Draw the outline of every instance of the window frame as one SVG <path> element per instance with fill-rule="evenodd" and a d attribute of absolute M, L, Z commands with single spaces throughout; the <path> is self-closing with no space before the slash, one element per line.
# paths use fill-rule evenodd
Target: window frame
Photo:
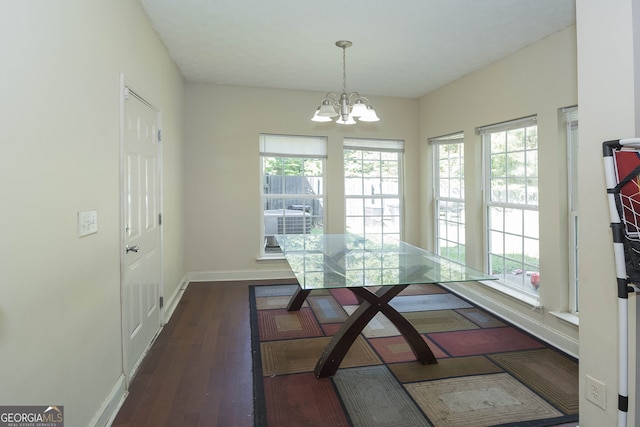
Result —
<path fill-rule="evenodd" d="M 578 110 L 577 106 L 562 108 L 566 129 L 567 161 L 568 221 L 568 235 L 569 277 L 569 312 L 575 315 L 579 314 L 579 283 L 578 264 L 579 242 L 578 226 L 579 216 L 578 189 L 579 182 L 578 173 L 578 160 L 579 138 L 578 129 L 579 123 Z"/>
<path fill-rule="evenodd" d="M 499 288 L 520 299 L 539 301 L 540 268 L 539 197 L 539 147 L 537 123 L 537 115 L 477 128 L 482 140 L 483 176 L 483 208 L 485 239 L 484 250 L 485 264 L 488 272 L 498 277 Z M 505 159 L 504 174 L 500 178 L 504 180 L 505 201 L 492 200 L 492 167 L 491 135 L 504 133 L 505 142 L 504 155 Z M 517 154 L 522 152 L 525 169 L 524 176 L 509 175 L 509 154 Z M 516 131 L 525 129 L 523 149 L 509 151 L 507 139 L 511 132 Z M 510 199 L 509 184 L 520 178 L 524 184 L 524 201 L 517 202 Z M 520 242 L 520 260 L 508 257 L 507 240 Z M 526 130 L 535 127 L 536 141 L 534 150 L 526 147 Z M 528 263 L 526 257 L 532 241 L 536 243 L 537 265 Z M 502 210 L 502 229 L 492 228 L 491 213 Z M 533 214 L 537 217 L 537 236 L 527 235 L 527 231 L 532 226 L 526 217 Z M 536 162 L 535 175 L 528 174 L 528 155 L 535 151 Z M 512 215 L 520 215 L 520 231 L 516 232 L 517 228 L 507 229 L 518 223 L 512 221 L 506 222 L 508 212 Z M 535 204 L 530 202 L 529 183 L 530 179 L 535 179 Z M 494 250 L 492 236 L 501 236 L 501 254 Z M 493 259 L 501 260 L 503 271 L 494 272 L 492 266 Z M 514 270 L 507 266 L 518 266 Z M 520 281 L 521 285 L 515 284 L 516 280 Z M 525 287 L 528 282 L 531 286 Z"/>
<path fill-rule="evenodd" d="M 401 241 L 404 237 L 404 183 L 404 141 L 400 140 L 367 139 L 359 138 L 344 138 L 343 143 L 343 166 L 346 161 L 345 157 L 347 150 L 352 151 L 359 151 L 363 153 L 377 153 L 381 155 L 379 162 L 382 166 L 382 153 L 395 153 L 397 156 L 397 176 L 393 177 L 385 176 L 380 175 L 380 188 L 382 188 L 382 180 L 385 178 L 392 178 L 397 179 L 397 193 L 395 194 L 381 192 L 374 198 L 382 200 L 380 201 L 398 199 L 397 215 L 385 215 L 386 203 L 380 208 L 381 215 L 371 215 L 367 216 L 365 208 L 365 200 L 373 198 L 367 196 L 364 191 L 364 187 L 361 195 L 349 194 L 347 187 L 347 179 L 356 177 L 348 177 L 346 169 L 343 174 L 345 207 L 344 220 L 344 228 L 346 232 L 350 232 L 348 224 L 349 218 L 362 218 L 363 223 L 362 228 L 363 233 L 358 232 L 358 234 L 371 235 L 372 233 L 367 233 L 365 225 L 367 217 L 371 218 L 380 217 L 382 232 L 374 234 L 383 239 L 390 236 Z M 357 200 L 362 200 L 362 215 L 357 215 L 349 214 L 348 210 L 349 200 Z M 384 233 L 384 226 L 385 219 L 390 217 L 397 218 L 398 221 L 397 232 Z M 361 179 L 363 187 L 366 179 L 363 173 Z"/>
<path fill-rule="evenodd" d="M 465 198 L 464 159 L 464 132 L 458 132 L 453 134 L 430 138 L 429 142 L 432 146 L 433 170 L 433 183 L 434 235 L 434 246 L 437 254 L 458 263 L 465 264 L 466 237 Z M 440 161 L 441 163 L 440 148 L 446 145 L 456 145 L 460 147 L 457 157 L 459 161 L 459 175 L 454 177 L 450 172 L 446 178 L 441 175 Z M 450 191 L 448 195 L 441 195 L 441 181 L 445 179 L 450 180 L 454 178 L 460 181 L 460 197 L 453 197 Z M 441 245 L 443 241 L 453 243 L 457 248 L 457 256 L 453 256 L 443 253 Z M 446 218 L 442 219 L 442 213 L 441 204 L 448 204 L 456 207 L 457 214 L 453 213 L 451 219 L 448 213 L 452 210 L 444 208 Z M 453 226 L 457 238 L 453 241 L 449 232 Z M 446 228 L 444 237 L 441 229 L 444 224 Z"/>
<path fill-rule="evenodd" d="M 326 177 L 327 137 L 288 135 L 260 134 L 259 141 L 260 207 L 260 228 L 259 259 L 280 259 L 284 256 L 277 248 L 273 241 L 267 240 L 273 233 L 267 234 L 265 222 L 265 208 L 267 204 L 267 200 L 282 201 L 289 199 L 293 201 L 302 199 L 317 200 L 322 209 L 321 221 L 323 231 L 326 227 L 326 213 L 327 200 Z M 307 159 L 321 162 L 321 181 L 322 195 L 310 196 L 308 192 L 302 193 L 291 193 L 285 192 L 269 194 L 264 192 L 266 188 L 264 164 L 266 158 L 303 160 Z M 273 215 L 277 220 L 282 218 L 279 224 L 286 229 L 288 223 L 287 218 L 295 218 L 287 215 L 288 208 L 277 208 L 283 210 L 283 216 Z M 301 209 L 303 218 L 301 225 L 303 229 L 307 230 L 307 211 L 304 202 Z M 284 168 L 280 176 L 283 180 L 281 188 L 285 188 L 284 180 L 286 176 L 307 176 L 305 175 L 285 175 Z M 309 222 L 317 217 L 311 212 Z M 273 249 L 267 253 L 267 245 Z"/>

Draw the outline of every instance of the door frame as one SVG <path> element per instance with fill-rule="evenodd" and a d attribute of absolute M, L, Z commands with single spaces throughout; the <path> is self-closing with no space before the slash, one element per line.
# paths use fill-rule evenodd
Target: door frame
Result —
<path fill-rule="evenodd" d="M 158 208 L 161 216 L 163 211 L 163 166 L 162 121 L 161 111 L 152 100 L 126 77 L 124 73 L 120 73 L 119 84 L 119 146 L 119 171 L 120 215 L 118 232 L 120 245 L 120 303 L 121 325 L 121 355 L 122 371 L 125 377 L 125 383 L 128 388 L 146 354 L 163 326 L 165 314 L 165 307 L 159 303 L 158 318 L 158 330 L 147 348 L 131 370 L 127 372 L 129 354 L 128 335 L 128 315 L 125 303 L 125 287 L 126 254 L 125 231 L 126 226 L 125 183 L 125 102 L 129 96 L 135 96 L 155 111 L 157 127 L 159 133 L 157 158 Z M 163 225 L 159 224 L 158 248 L 159 254 L 158 273 L 159 283 L 158 295 L 161 301 L 164 299 Z"/>

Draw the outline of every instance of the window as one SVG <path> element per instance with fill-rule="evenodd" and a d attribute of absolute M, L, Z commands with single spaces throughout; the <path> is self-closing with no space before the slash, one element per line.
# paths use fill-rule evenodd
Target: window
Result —
<path fill-rule="evenodd" d="M 347 232 L 386 239 L 390 237 L 397 240 L 401 239 L 402 197 L 402 163 L 403 141 L 389 140 L 344 139 L 344 149 L 346 228 Z"/>
<path fill-rule="evenodd" d="M 280 255 L 280 250 L 274 236 L 278 234 L 300 234 L 323 233 L 325 200 L 324 181 L 324 173 L 326 153 L 326 139 L 319 137 L 276 135 L 262 134 L 260 138 L 260 147 L 263 223 L 261 241 L 261 256 Z"/>
<path fill-rule="evenodd" d="M 505 284 L 525 294 L 536 295 L 540 284 L 539 259 L 538 172 L 538 144 L 536 118 L 532 117 L 505 123 L 479 128 L 483 143 L 483 153 L 485 165 L 484 199 L 487 239 L 486 252 L 489 272 L 497 277 Z"/>
<path fill-rule="evenodd" d="M 465 214 L 464 191 L 464 148 L 463 133 L 458 134 L 429 139 L 433 145 L 435 182 L 434 195 L 435 199 L 436 227 L 436 250 L 439 255 L 465 265 Z"/>
<path fill-rule="evenodd" d="M 578 268 L 578 250 L 579 246 L 578 237 L 578 176 L 577 172 L 578 150 L 578 111 L 577 107 L 573 107 L 563 109 L 566 126 L 568 169 L 568 191 L 569 197 L 568 201 L 569 219 L 569 281 L 569 311 L 573 313 L 577 314 L 579 310 L 579 291 Z"/>

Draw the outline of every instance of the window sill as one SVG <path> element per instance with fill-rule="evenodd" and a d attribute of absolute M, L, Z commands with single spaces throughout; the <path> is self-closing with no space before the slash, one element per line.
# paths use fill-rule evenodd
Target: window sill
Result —
<path fill-rule="evenodd" d="M 540 302 L 538 297 L 536 296 L 517 291 L 511 287 L 504 284 L 498 281 L 479 281 L 484 285 L 497 291 L 512 298 L 517 300 L 530 306 L 535 310 L 540 308 Z"/>
<path fill-rule="evenodd" d="M 257 257 L 257 261 L 260 262 L 279 261 L 284 261 L 285 259 L 284 255 L 280 254 L 275 254 L 277 255 L 264 255 Z"/>
<path fill-rule="evenodd" d="M 550 311 L 549 313 L 554 316 L 572 325 L 580 327 L 579 326 L 579 316 L 573 313 L 568 312 L 564 312 Z"/>
<path fill-rule="evenodd" d="M 537 310 L 541 309 L 540 301 L 537 297 L 516 291 L 512 288 L 497 281 L 481 281 L 482 284 L 532 307 L 532 310 Z M 550 314 L 565 322 L 577 327 L 579 327 L 579 316 L 573 313 L 567 312 L 549 311 Z"/>

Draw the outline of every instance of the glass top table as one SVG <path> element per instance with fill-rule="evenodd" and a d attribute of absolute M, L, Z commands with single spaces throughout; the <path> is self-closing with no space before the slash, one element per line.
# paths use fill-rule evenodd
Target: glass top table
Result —
<path fill-rule="evenodd" d="M 496 280 L 493 277 L 404 242 L 396 240 L 388 240 L 382 241 L 353 234 L 324 234 L 310 235 L 290 234 L 276 236 L 278 243 L 296 278 L 303 289 L 318 289 L 354 287 L 383 286 L 406 284 L 459 282 L 487 280 Z"/>
<path fill-rule="evenodd" d="M 446 259 L 430 252 L 401 241 L 393 240 L 382 241 L 353 234 L 308 234 L 300 235 L 288 234 L 275 237 L 300 286 L 289 302 L 287 310 L 298 311 L 311 291 L 317 289 L 348 288 L 358 297 L 360 304 L 357 310 L 351 315 L 334 336 L 317 363 L 314 373 L 319 378 L 334 375 L 344 356 L 363 329 L 379 311 L 392 322 L 407 341 L 418 360 L 424 364 L 438 363 L 425 341 L 409 321 L 388 304 L 391 299 L 411 284 L 420 284 L 496 280 L 492 276 Z"/>

